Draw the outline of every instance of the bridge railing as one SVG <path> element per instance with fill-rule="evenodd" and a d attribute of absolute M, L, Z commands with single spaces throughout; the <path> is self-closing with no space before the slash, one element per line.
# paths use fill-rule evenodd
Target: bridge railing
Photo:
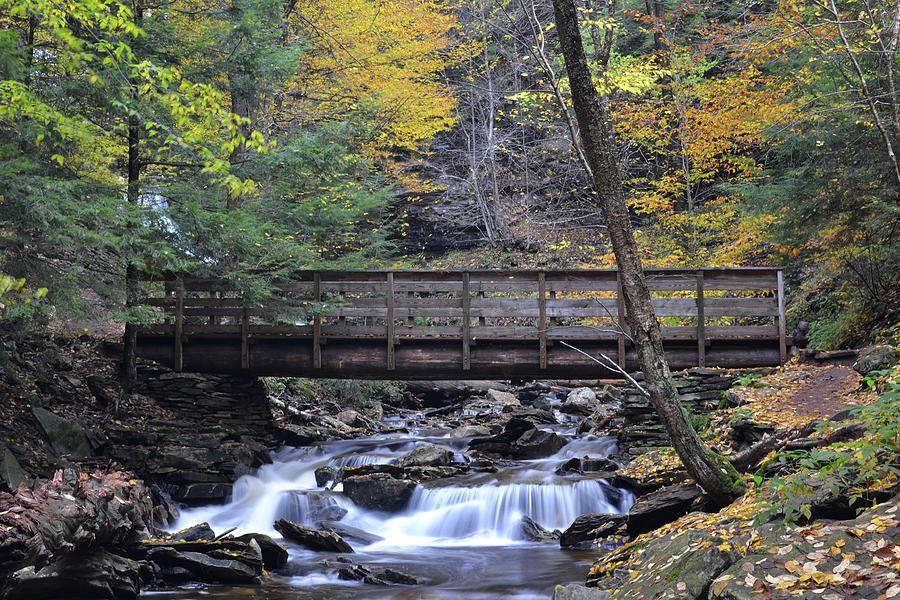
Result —
<path fill-rule="evenodd" d="M 145 299 L 145 304 L 157 307 L 160 322 L 144 328 L 142 335 L 173 336 L 176 367 L 180 362 L 182 343 L 197 337 L 239 336 L 246 369 L 250 344 L 257 338 L 306 338 L 313 344 L 313 363 L 321 362 L 321 347 L 331 339 L 382 339 L 387 347 L 388 370 L 392 368 L 394 347 L 405 340 L 455 340 L 461 345 L 463 370 L 467 370 L 471 345 L 496 341 L 533 341 L 539 349 L 541 366 L 545 366 L 548 344 L 594 340 L 618 341 L 618 362 L 623 365 L 629 336 L 619 278 L 616 270 L 474 271 L 314 271 L 300 273 L 294 281 L 279 283 L 271 301 L 259 306 L 245 300 L 221 281 L 182 277 L 165 281 L 160 288 L 164 295 Z M 664 340 L 696 341 L 698 364 L 704 366 L 706 346 L 713 340 L 769 340 L 778 344 L 782 363 L 786 357 L 786 345 L 782 272 L 773 268 L 648 269 L 646 275 Z"/>

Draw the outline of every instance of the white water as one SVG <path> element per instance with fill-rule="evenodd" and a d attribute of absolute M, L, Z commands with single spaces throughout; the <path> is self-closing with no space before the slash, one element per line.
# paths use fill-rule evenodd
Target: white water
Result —
<path fill-rule="evenodd" d="M 319 448 L 285 449 L 273 456 L 273 463 L 235 482 L 233 498 L 228 504 L 187 510 L 173 526 L 175 530 L 206 521 L 218 532 L 237 526 L 237 533 L 258 532 L 281 538 L 272 525 L 279 517 L 314 526 L 317 520 L 330 519 L 384 538 L 364 547 L 354 544 L 356 561 L 374 562 L 413 574 L 430 590 L 426 596 L 404 596 L 401 588 L 376 591 L 357 582 L 341 582 L 323 560 L 331 554 L 312 552 L 287 543 L 292 559 L 281 580 L 268 585 L 269 594 L 259 598 L 473 598 L 545 598 L 555 584 L 582 580 L 591 557 L 561 550 L 554 544 L 539 544 L 523 540 L 519 525 L 524 515 L 550 530 L 567 528 L 581 513 L 627 512 L 634 498 L 604 481 L 576 475 L 557 476 L 553 472 L 565 461 L 576 456 L 602 457 L 616 451 L 612 438 L 583 438 L 571 442 L 555 455 L 544 459 L 514 462 L 495 473 L 473 473 L 417 486 L 405 511 L 393 514 L 360 509 L 342 494 L 340 484 L 333 490 L 317 487 L 313 471 L 322 465 L 336 467 L 389 462 L 422 443 L 435 443 L 455 449 L 459 461 L 468 441 L 432 432 L 433 436 L 374 438 L 335 442 Z M 229 600 L 236 597 L 223 592 L 220 597 Z"/>
<path fill-rule="evenodd" d="M 347 512 L 340 522 L 386 538 L 377 547 L 443 546 L 456 545 L 479 546 L 522 542 L 519 526 L 522 516 L 528 516 L 547 529 L 565 529 L 581 514 L 595 512 L 625 512 L 633 501 L 629 494 L 613 488 L 604 481 L 578 477 L 560 477 L 552 472 L 572 456 L 605 456 L 616 448 L 609 438 L 574 441 L 553 456 L 545 459 L 520 462 L 497 473 L 480 473 L 418 486 L 405 510 L 395 515 L 360 509 L 340 493 L 340 485 L 332 492 L 316 486 L 314 470 L 325 465 L 337 467 L 389 462 L 423 442 L 463 445 L 468 441 L 445 438 L 371 439 L 332 443 L 320 449 L 289 449 L 274 455 L 272 464 L 261 467 L 256 474 L 244 476 L 235 483 L 232 501 L 223 506 L 212 506 L 185 511 L 173 527 L 177 530 L 206 520 L 216 530 L 237 527 L 238 533 L 257 532 L 278 536 L 272 525 L 277 519 L 284 518 L 306 524 L 332 517 L 316 516 L 316 510 L 326 506 L 344 508 Z"/>

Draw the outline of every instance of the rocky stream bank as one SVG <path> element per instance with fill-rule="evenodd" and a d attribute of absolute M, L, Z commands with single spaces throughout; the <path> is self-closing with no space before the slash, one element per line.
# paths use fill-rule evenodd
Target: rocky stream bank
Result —
<path fill-rule="evenodd" d="M 546 583 L 530 586 L 502 577 L 479 588 L 490 598 L 747 598 L 799 589 L 819 598 L 840 584 L 866 598 L 887 597 L 898 562 L 895 488 L 887 487 L 866 500 L 881 504 L 859 515 L 839 499 L 846 490 L 837 487 L 814 503 L 805 530 L 787 529 L 773 516 L 759 524 L 752 520 L 768 513 L 763 496 L 750 494 L 719 514 L 705 514 L 702 491 L 686 478 L 647 402 L 634 389 L 611 382 L 534 382 L 514 387 L 505 382 L 429 383 L 358 401 L 274 393 L 255 380 L 170 373 L 153 364 L 142 365 L 142 384 L 134 394 L 123 394 L 112 381 L 113 363 L 98 340 L 65 336 L 4 345 L 0 361 L 8 401 L 3 410 L 0 510 L 0 596 L 5 600 L 31 598 L 131 599 L 150 587 L 178 599 L 177 587 L 186 584 L 287 587 L 286 597 L 403 597 L 346 585 L 433 590 L 429 598 L 469 597 L 471 590 L 450 580 L 465 575 L 416 568 L 415 553 L 436 559 L 482 545 L 512 544 L 503 556 L 534 556 L 556 547 L 551 561 L 571 561 L 545 574 Z M 757 387 L 732 387 L 770 375 L 775 392 L 815 384 L 808 366 L 773 374 L 694 369 L 679 375 L 678 386 L 689 413 L 717 449 L 737 458 L 745 472 L 758 469 L 775 445 L 809 448 L 862 436 L 861 427 L 843 423 L 822 434 L 808 423 L 782 427 L 752 408 L 780 402 L 778 393 L 760 397 Z M 854 559 L 867 553 L 879 560 L 845 575 Z M 859 402 L 857 375 L 846 386 L 848 403 Z M 480 568 L 477 554 L 458 554 L 470 572 Z M 537 577 L 541 569 L 522 570 L 521 581 Z M 293 596 L 298 586 L 311 588 L 310 595 Z M 833 415 L 822 413 L 805 421 L 822 421 Z"/>

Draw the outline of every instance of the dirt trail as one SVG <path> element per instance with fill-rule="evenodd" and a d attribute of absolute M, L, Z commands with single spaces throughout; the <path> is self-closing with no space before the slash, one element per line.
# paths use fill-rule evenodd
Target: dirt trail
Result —
<path fill-rule="evenodd" d="M 850 407 L 869 403 L 872 395 L 859 391 L 862 377 L 848 366 L 817 366 L 790 364 L 780 371 L 761 380 L 766 388 L 741 388 L 738 393 L 745 401 L 757 420 L 771 423 L 777 426 L 802 425 L 813 419 L 826 419 Z"/>

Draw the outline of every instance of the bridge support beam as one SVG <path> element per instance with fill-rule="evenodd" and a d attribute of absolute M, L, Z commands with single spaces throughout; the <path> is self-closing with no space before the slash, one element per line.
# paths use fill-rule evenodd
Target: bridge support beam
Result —
<path fill-rule="evenodd" d="M 439 379 L 569 379 L 618 377 L 615 373 L 562 344 L 547 345 L 547 368 L 542 368 L 539 353 L 534 350 L 537 340 L 510 342 L 485 341 L 471 347 L 469 369 L 464 369 L 458 341 L 406 341 L 395 348 L 393 370 L 387 368 L 387 348 L 383 340 L 331 340 L 316 353 L 312 340 L 255 338 L 250 346 L 246 364 L 241 342 L 235 340 L 196 337 L 183 344 L 182 365 L 185 371 L 216 373 L 250 373 L 261 376 L 284 376 L 362 379 L 428 380 Z M 708 366 L 732 368 L 779 365 L 779 348 L 769 342 L 747 341 L 711 342 L 705 354 Z M 143 336 L 138 339 L 138 355 L 172 366 L 171 338 Z M 666 343 L 666 355 L 674 370 L 696 366 L 697 351 L 696 340 Z M 578 349 L 596 357 L 601 353 L 611 356 L 618 348 L 614 338 L 606 342 L 584 342 L 577 345 Z M 626 369 L 637 370 L 637 360 L 630 348 L 625 355 Z M 243 364 L 253 365 L 249 371 Z M 317 355 L 321 366 L 316 366 Z"/>

